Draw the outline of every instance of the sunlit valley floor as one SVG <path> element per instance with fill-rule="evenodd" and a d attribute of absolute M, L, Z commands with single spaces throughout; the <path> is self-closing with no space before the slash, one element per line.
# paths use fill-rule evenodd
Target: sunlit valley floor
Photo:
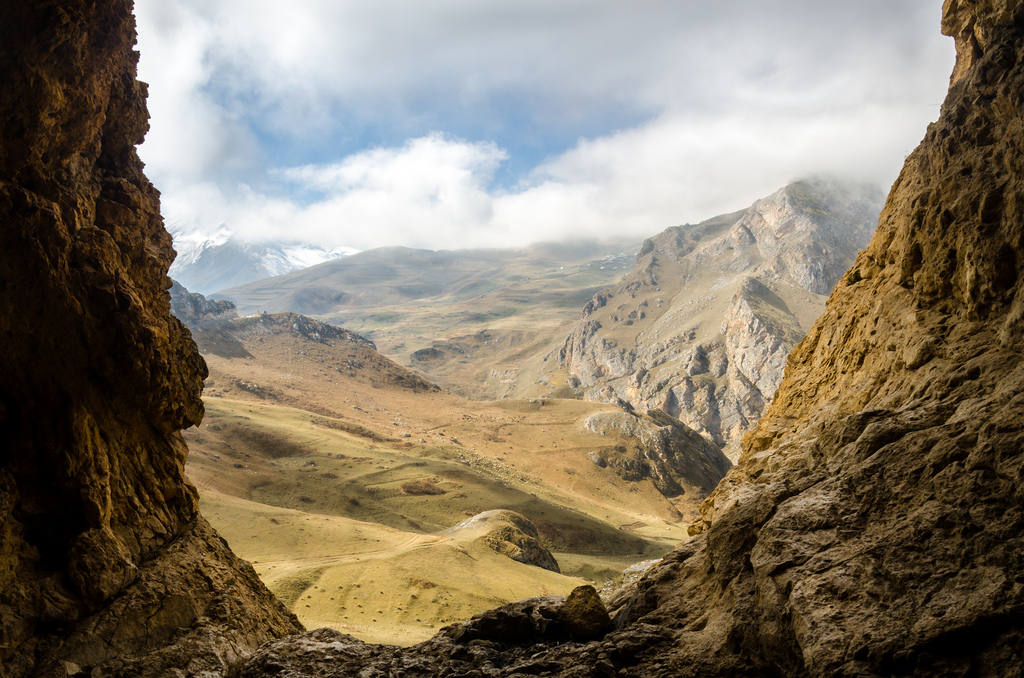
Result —
<path fill-rule="evenodd" d="M 211 370 L 205 397 L 207 413 L 202 427 L 185 433 L 191 450 L 188 472 L 200 491 L 202 511 L 240 556 L 252 561 L 260 576 L 308 627 L 330 626 L 367 640 L 409 644 L 429 637 L 440 627 L 506 601 L 542 594 L 564 594 L 585 581 L 600 585 L 634 562 L 658 557 L 680 541 L 707 488 L 689 487 L 683 495 L 668 500 L 650 481 L 628 481 L 593 461 L 600 454 L 616 456 L 637 443 L 627 436 L 587 431 L 584 423 L 597 412 L 622 412 L 613 406 L 573 400 L 544 399 L 473 402 L 433 388 L 359 342 L 339 339 L 321 343 L 291 329 L 290 321 L 269 316 L 246 331 L 238 320 L 232 333 L 247 356 L 225 357 L 223 330 L 218 348 L 197 332 Z M 561 573 L 515 560 L 490 546 L 509 528 L 500 520 L 482 520 L 461 529 L 452 529 L 468 518 L 496 509 L 508 509 L 528 518 L 539 532 L 539 543 L 553 553 Z"/>

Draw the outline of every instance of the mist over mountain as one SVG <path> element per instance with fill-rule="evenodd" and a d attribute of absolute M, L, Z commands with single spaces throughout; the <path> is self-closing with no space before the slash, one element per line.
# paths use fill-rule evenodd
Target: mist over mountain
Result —
<path fill-rule="evenodd" d="M 222 228 L 212 233 L 171 231 L 177 256 L 169 273 L 192 291 L 208 294 L 223 289 L 287 273 L 348 255 L 356 251 L 349 248 L 324 248 L 315 244 L 299 242 L 249 242 L 242 240 L 226 229 Z"/>

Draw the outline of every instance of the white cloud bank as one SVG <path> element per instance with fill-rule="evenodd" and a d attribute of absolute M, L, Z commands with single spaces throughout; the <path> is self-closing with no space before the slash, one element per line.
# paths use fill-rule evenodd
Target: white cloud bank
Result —
<path fill-rule="evenodd" d="M 437 248 L 516 245 L 569 237 L 648 236 L 670 225 L 736 209 L 802 175 L 826 172 L 883 183 L 891 180 L 938 110 L 952 58 L 952 44 L 937 35 L 938 9 L 922 10 L 922 2 L 771 3 L 731 0 L 719 3 L 478 3 L 474 2 L 390 3 L 308 2 L 287 4 L 225 0 L 205 6 L 139 0 L 142 78 L 151 81 L 152 130 L 142 151 L 172 229 L 213 231 L 223 224 L 245 239 L 306 241 L 326 247 L 415 246 Z M 571 124 L 588 106 L 629 107 L 645 112 L 647 122 L 580 141 L 524 174 L 512 187 L 494 188 L 494 175 L 513 153 L 491 141 L 461 140 L 444 126 L 441 98 L 483 121 L 497 97 L 510 95 L 537 102 L 529 126 Z M 336 115 L 355 126 L 377 114 L 397 129 L 422 127 L 417 105 L 439 118 L 429 134 L 421 131 L 399 145 L 358 150 L 327 164 L 283 166 L 253 128 L 286 129 L 297 144 L 328 132 Z"/>

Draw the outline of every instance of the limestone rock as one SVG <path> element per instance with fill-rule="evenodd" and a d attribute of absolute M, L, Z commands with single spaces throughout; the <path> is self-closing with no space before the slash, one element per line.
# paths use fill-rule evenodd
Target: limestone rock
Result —
<path fill-rule="evenodd" d="M 757 421 L 781 380 L 786 357 L 824 307 L 825 296 L 869 239 L 882 203 L 882 193 L 874 187 L 821 178 L 795 182 L 744 210 L 696 224 L 671 228 L 644 242 L 633 270 L 617 285 L 594 296 L 557 356 L 587 399 L 609 402 L 624 400 L 640 411 L 662 410 L 714 441 L 734 458 L 742 435 Z"/>
<path fill-rule="evenodd" d="M 535 566 L 555 572 L 561 572 L 557 561 L 548 549 L 543 546 L 535 525 L 526 517 L 513 511 L 499 509 L 482 512 L 466 519 L 449 530 L 450 533 L 464 536 L 475 535 L 492 549 L 518 562 Z"/>
<path fill-rule="evenodd" d="M 0 96 L 0 219 L 0 334 L 0 638 L 0 674 L 22 676 L 72 670 L 157 675 L 172 666 L 222 671 L 268 639 L 300 630 L 297 622 L 197 514 L 196 494 L 183 475 L 186 449 L 178 430 L 201 421 L 200 389 L 206 369 L 186 329 L 170 313 L 168 267 L 175 254 L 160 217 L 157 192 L 146 179 L 135 150 L 146 130 L 145 85 L 135 80 L 134 24 L 128 0 L 0 2 L 0 64 L 6 77 Z"/>

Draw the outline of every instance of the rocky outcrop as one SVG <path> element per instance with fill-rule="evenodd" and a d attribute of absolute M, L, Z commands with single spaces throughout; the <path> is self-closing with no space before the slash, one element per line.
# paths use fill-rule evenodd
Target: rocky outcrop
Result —
<path fill-rule="evenodd" d="M 0 675 L 59 675 L 95 669 L 98 674 L 158 675 L 171 667 L 195 674 L 203 670 L 223 671 L 266 640 L 301 629 L 295 619 L 264 588 L 249 565 L 237 559 L 197 512 L 195 491 L 182 474 L 187 450 L 178 431 L 202 419 L 200 389 L 206 370 L 185 328 L 171 315 L 166 272 L 174 254 L 160 217 L 157 193 L 144 176 L 135 149 L 147 129 L 145 86 L 135 80 L 134 26 L 130 1 L 41 1 L 0 3 L 0 65 L 6 77 L 0 96 L 0 219 L 0 334 L 0 632 Z"/>
<path fill-rule="evenodd" d="M 601 435 L 614 434 L 633 442 L 618 449 L 591 452 L 590 458 L 599 467 L 610 468 L 625 480 L 634 481 L 650 479 L 658 490 L 668 498 L 684 494 L 688 488 L 702 498 L 711 492 L 732 465 L 718 448 L 693 430 L 661 411 L 654 410 L 645 415 L 628 412 L 599 412 L 588 417 L 584 423 L 584 429 Z"/>
<path fill-rule="evenodd" d="M 224 320 L 228 320 L 237 317 L 237 311 L 234 303 L 230 301 L 209 299 L 201 294 L 189 292 L 185 287 L 172 279 L 170 293 L 172 314 L 188 327 L 195 328 Z"/>
<path fill-rule="evenodd" d="M 542 545 L 536 526 L 524 516 L 513 511 L 498 509 L 483 512 L 466 519 L 449 530 L 450 534 L 475 536 L 493 550 L 518 562 L 539 567 L 558 573 L 560 569 L 556 560 L 549 550 Z"/>
<path fill-rule="evenodd" d="M 586 585 L 575 588 L 567 597 L 545 596 L 520 601 L 476 615 L 470 620 L 444 628 L 438 635 L 416 647 L 416 652 L 403 652 L 400 648 L 368 645 L 351 636 L 327 629 L 320 629 L 301 636 L 288 638 L 266 645 L 243 669 L 240 678 L 255 678 L 272 675 L 334 677 L 339 678 L 356 675 L 438 676 L 443 675 L 491 676 L 502 675 L 546 675 L 560 667 L 559 662 L 546 659 L 539 662 L 518 656 L 539 640 L 557 643 L 576 643 L 600 636 L 612 626 L 608 613 L 593 587 Z M 589 668 L 581 666 L 577 675 L 615 675 L 594 672 Z"/>
<path fill-rule="evenodd" d="M 558 355 L 558 364 L 566 368 L 574 385 L 589 399 L 612 402 L 623 399 L 639 410 L 661 410 L 682 421 L 736 456 L 741 437 L 757 421 L 781 380 L 786 357 L 824 307 L 824 297 L 868 241 L 881 207 L 882 193 L 873 187 L 819 178 L 797 182 L 739 212 L 691 225 L 671 228 L 644 242 L 632 272 L 617 286 L 600 292 L 591 300 Z"/>
<path fill-rule="evenodd" d="M 1007 0 L 945 0 L 942 30 L 956 38 L 958 58 L 947 101 L 894 185 L 873 240 L 835 289 L 823 315 L 788 359 L 785 378 L 765 416 L 745 440 L 741 458 L 704 505 L 696 537 L 665 557 L 612 607 L 615 629 L 594 642 L 553 642 L 538 635 L 534 645 L 497 640 L 451 645 L 442 637 L 403 651 L 361 645 L 358 664 L 341 649 L 321 648 L 319 657 L 334 657 L 332 669 L 412 675 L 642 675 L 646 676 L 883 675 L 1020 676 L 1024 652 L 1024 285 L 1018 266 L 1024 259 L 1024 3 Z M 278 655 L 277 671 L 290 660 Z"/>

